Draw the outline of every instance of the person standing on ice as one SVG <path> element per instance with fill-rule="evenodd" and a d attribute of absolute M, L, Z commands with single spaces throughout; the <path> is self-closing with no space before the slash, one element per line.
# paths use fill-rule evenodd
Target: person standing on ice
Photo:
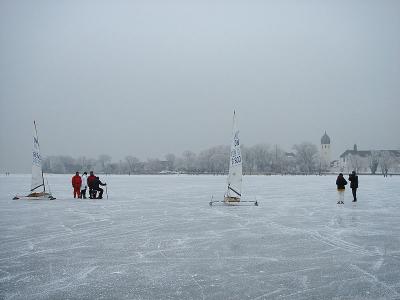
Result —
<path fill-rule="evenodd" d="M 96 193 L 93 189 L 93 183 L 96 177 L 95 176 L 93 171 L 90 171 L 90 175 L 87 179 L 87 185 L 89 188 L 89 198 L 92 199 L 96 198 L 95 192 Z"/>
<path fill-rule="evenodd" d="M 352 174 L 349 175 L 350 187 L 352 190 L 353 197 L 353 201 L 351 202 L 356 202 L 357 200 L 356 194 L 358 186 L 358 176 L 357 176 L 355 171 L 352 171 Z"/>
<path fill-rule="evenodd" d="M 106 183 L 102 183 L 99 178 L 100 177 L 95 177 L 94 181 L 93 182 L 93 190 L 95 191 L 99 191 L 99 196 L 95 199 L 102 199 L 103 191 L 103 189 L 99 187 L 101 186 L 99 185 L 106 186 Z"/>
<path fill-rule="evenodd" d="M 74 193 L 74 198 L 78 197 L 79 198 L 80 198 L 80 194 L 82 181 L 81 177 L 79 176 L 79 172 L 75 172 L 77 173 L 72 177 L 72 186 L 74 190 L 73 195 Z"/>
<path fill-rule="evenodd" d="M 338 194 L 339 195 L 339 199 L 337 203 L 338 204 L 344 204 L 344 199 L 345 185 L 347 185 L 347 182 L 345 178 L 344 178 L 342 173 L 340 173 L 337 178 L 336 182 Z"/>
<path fill-rule="evenodd" d="M 81 193 L 80 198 L 86 199 L 87 180 L 87 172 L 85 171 L 81 177 L 82 182 L 81 187 Z"/>

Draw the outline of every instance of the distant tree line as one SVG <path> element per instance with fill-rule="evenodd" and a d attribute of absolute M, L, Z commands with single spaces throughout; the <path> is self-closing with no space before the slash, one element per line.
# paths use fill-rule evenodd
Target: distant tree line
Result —
<path fill-rule="evenodd" d="M 153 158 L 142 161 L 136 157 L 131 155 L 126 156 L 124 160 L 113 162 L 111 156 L 107 155 L 100 155 L 97 159 L 84 157 L 74 158 L 67 156 L 49 156 L 44 159 L 43 164 L 43 170 L 47 173 L 72 173 L 93 170 L 97 173 L 116 174 L 146 174 L 169 173 L 210 174 L 227 174 L 229 166 L 230 148 L 229 146 L 222 145 L 209 148 L 198 153 L 189 150 L 185 151 L 179 156 L 171 153 L 167 154 L 163 160 Z M 286 152 L 278 146 L 273 146 L 262 144 L 255 145 L 250 147 L 242 146 L 243 170 L 243 174 L 273 174 L 277 173 L 282 174 L 310 174 L 320 172 L 319 154 L 317 146 L 311 143 L 305 142 L 293 147 L 294 152 L 290 153 Z"/>

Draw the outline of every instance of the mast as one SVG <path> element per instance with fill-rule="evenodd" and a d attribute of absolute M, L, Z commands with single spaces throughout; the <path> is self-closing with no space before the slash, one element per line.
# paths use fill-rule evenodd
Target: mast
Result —
<path fill-rule="evenodd" d="M 230 157 L 230 161 L 228 169 L 228 181 L 226 194 L 227 196 L 229 195 L 229 191 L 231 187 L 230 186 L 230 178 L 231 174 L 232 158 Z M 235 110 L 234 108 L 232 123 L 232 132 L 234 135 L 235 125 Z M 232 155 L 232 135 L 231 138 L 231 143 L 230 152 L 231 150 L 230 156 Z"/>

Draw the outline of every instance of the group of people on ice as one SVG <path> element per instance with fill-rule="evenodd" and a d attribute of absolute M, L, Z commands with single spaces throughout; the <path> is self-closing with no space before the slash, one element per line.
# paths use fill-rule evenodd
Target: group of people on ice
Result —
<path fill-rule="evenodd" d="M 90 175 L 88 177 L 86 171 L 80 176 L 78 171 L 72 178 L 72 183 L 74 198 L 81 198 L 86 199 L 86 191 L 89 187 L 89 199 L 102 199 L 103 192 L 104 190 L 99 186 L 106 186 L 106 183 L 101 182 L 98 176 L 95 176 L 93 171 L 90 171 Z M 97 198 L 97 191 L 99 194 Z"/>
<path fill-rule="evenodd" d="M 90 175 L 88 177 L 86 171 L 80 176 L 78 171 L 72 178 L 72 183 L 74 198 L 81 198 L 86 199 L 86 191 L 89 187 L 89 199 L 101 199 L 104 191 L 100 186 L 106 186 L 106 183 L 101 182 L 98 176 L 95 176 L 93 171 L 90 171 Z M 336 179 L 337 190 L 339 195 L 339 199 L 337 204 L 344 204 L 344 195 L 345 187 L 348 183 L 341 172 Z M 356 202 L 357 198 L 356 194 L 358 186 L 358 177 L 355 171 L 349 174 L 350 188 L 352 189 L 353 201 L 351 202 Z M 97 198 L 97 192 L 100 192 Z"/>
<path fill-rule="evenodd" d="M 347 182 L 342 173 L 340 173 L 337 178 L 336 180 L 337 190 L 339 195 L 339 199 L 337 203 L 338 204 L 344 204 L 344 197 L 345 187 L 347 184 Z M 353 201 L 351 202 L 356 202 L 357 198 L 356 194 L 358 186 L 358 176 L 357 176 L 355 171 L 352 171 L 352 172 L 349 176 L 348 180 L 350 181 L 350 188 L 352 189 Z"/>

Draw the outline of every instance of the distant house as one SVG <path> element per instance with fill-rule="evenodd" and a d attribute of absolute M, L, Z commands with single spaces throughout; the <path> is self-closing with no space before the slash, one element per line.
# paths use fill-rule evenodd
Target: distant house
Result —
<path fill-rule="evenodd" d="M 400 169 L 400 150 L 358 150 L 356 143 L 352 150 L 347 150 L 340 155 L 339 161 L 339 165 L 340 171 L 345 172 L 350 172 L 354 170 L 358 172 L 371 173 L 373 168 L 379 168 L 379 172 L 383 173 L 394 172 L 398 172 Z"/>
<path fill-rule="evenodd" d="M 295 159 L 295 154 L 292 152 L 285 152 L 285 157 L 288 159 Z"/>
<path fill-rule="evenodd" d="M 330 166 L 331 170 L 333 168 L 339 168 L 339 160 L 334 160 L 330 162 Z"/>
<path fill-rule="evenodd" d="M 164 171 L 171 170 L 172 166 L 171 167 L 171 162 L 165 160 L 153 159 L 148 159 L 148 160 L 144 165 L 144 169 L 145 173 L 149 173 L 153 174 L 155 173 L 159 173 L 162 171 Z"/>
<path fill-rule="evenodd" d="M 297 171 L 296 161 L 296 157 L 295 153 L 291 152 L 285 152 L 285 158 L 286 164 L 282 171 L 284 173 L 296 173 Z"/>

